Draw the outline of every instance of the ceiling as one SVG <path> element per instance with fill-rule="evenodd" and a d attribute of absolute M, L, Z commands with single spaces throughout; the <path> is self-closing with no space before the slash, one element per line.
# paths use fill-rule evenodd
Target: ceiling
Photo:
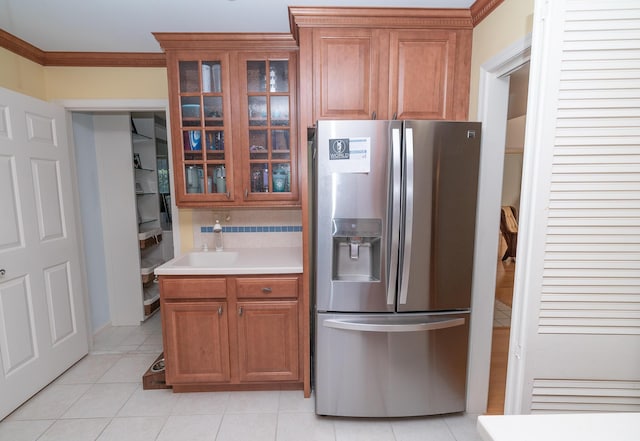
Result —
<path fill-rule="evenodd" d="M 418 7 L 423 8 L 469 8 L 475 0 L 153 0 L 0 0 L 0 28 L 44 51 L 83 52 L 161 52 L 160 47 L 151 32 L 289 32 L 288 6 Z"/>

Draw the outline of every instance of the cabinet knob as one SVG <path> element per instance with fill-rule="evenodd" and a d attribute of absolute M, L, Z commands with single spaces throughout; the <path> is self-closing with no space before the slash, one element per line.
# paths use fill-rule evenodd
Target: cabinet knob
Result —
<path fill-rule="evenodd" d="M 226 192 L 225 196 L 226 196 L 227 199 L 230 199 L 230 192 Z"/>
<path fill-rule="evenodd" d="M 394 112 L 392 119 L 392 120 L 396 120 L 397 118 L 397 112 Z"/>
<path fill-rule="evenodd" d="M 238 310 L 238 315 L 241 316 L 243 315 L 243 307 L 239 307 Z"/>
<path fill-rule="evenodd" d="M 262 290 L 263 293 L 268 294 L 272 292 L 272 288 L 268 287 L 263 287 Z"/>
<path fill-rule="evenodd" d="M 4 269 L 0 269 L 0 277 L 1 277 L 5 276 L 6 272 L 6 270 Z"/>
<path fill-rule="evenodd" d="M 244 197 L 247 198 L 249 193 L 248 189 L 246 188 L 245 187 Z"/>
<path fill-rule="evenodd" d="M 222 306 L 219 306 L 218 311 L 218 315 L 220 315 L 221 316 L 223 312 L 223 310 Z"/>
<path fill-rule="evenodd" d="M 372 113 L 371 119 L 374 120 L 378 119 L 377 118 L 377 114 L 374 110 Z"/>

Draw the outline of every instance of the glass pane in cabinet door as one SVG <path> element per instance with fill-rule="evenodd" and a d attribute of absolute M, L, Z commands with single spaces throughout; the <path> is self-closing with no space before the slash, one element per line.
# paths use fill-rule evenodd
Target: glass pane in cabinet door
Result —
<path fill-rule="evenodd" d="M 270 92 L 285 93 L 289 91 L 288 88 L 289 83 L 288 74 L 288 63 L 287 59 L 282 61 L 270 61 Z"/>
<path fill-rule="evenodd" d="M 179 64 L 180 92 L 183 93 L 199 92 L 200 90 L 199 84 L 200 84 L 198 68 L 198 61 L 180 61 Z"/>
<path fill-rule="evenodd" d="M 184 127 L 195 127 L 201 125 L 201 121 L 200 116 L 201 116 L 200 107 L 200 97 L 194 96 L 182 96 L 181 99 L 182 125 Z"/>
<path fill-rule="evenodd" d="M 203 61 L 201 69 L 202 69 L 202 93 L 221 93 L 221 65 L 219 61 Z"/>
<path fill-rule="evenodd" d="M 184 160 L 202 160 L 202 132 L 199 130 L 183 130 L 183 138 Z"/>
<path fill-rule="evenodd" d="M 266 61 L 247 61 L 247 84 L 248 92 L 266 92 Z"/>
<path fill-rule="evenodd" d="M 268 143 L 267 130 L 249 130 L 249 140 L 250 160 L 264 160 L 268 159 Z"/>
<path fill-rule="evenodd" d="M 203 98 L 204 102 L 204 106 L 205 126 L 223 126 L 223 101 L 222 97 L 218 96 L 206 96 Z"/>
<path fill-rule="evenodd" d="M 224 131 L 220 130 L 208 130 L 205 132 L 205 136 L 206 154 L 207 160 L 218 160 L 222 161 L 225 159 L 224 140 Z"/>
<path fill-rule="evenodd" d="M 248 99 L 249 109 L 248 107 L 249 117 L 249 125 L 254 126 L 266 126 L 267 110 L 267 101 L 266 96 L 250 96 Z"/>
<path fill-rule="evenodd" d="M 272 157 L 275 159 L 279 159 L 286 160 L 290 159 L 289 134 L 289 130 L 285 129 L 275 129 L 271 131 L 272 139 Z"/>
<path fill-rule="evenodd" d="M 289 126 L 289 96 L 271 96 L 270 98 L 271 112 L 270 117 L 272 125 L 281 126 Z"/>
<path fill-rule="evenodd" d="M 204 171 L 203 166 L 199 165 L 185 165 L 185 178 L 186 192 L 192 194 L 200 194 L 204 192 Z"/>
<path fill-rule="evenodd" d="M 226 170 L 224 165 L 207 165 L 207 193 L 227 193 L 226 182 Z"/>
<path fill-rule="evenodd" d="M 273 169 L 272 178 L 273 184 L 272 182 L 274 192 L 290 192 L 290 163 L 280 163 L 278 164 L 274 164 Z"/>
<path fill-rule="evenodd" d="M 269 172 L 267 163 L 252 163 L 251 166 L 251 192 L 255 193 L 260 192 L 269 192 Z"/>

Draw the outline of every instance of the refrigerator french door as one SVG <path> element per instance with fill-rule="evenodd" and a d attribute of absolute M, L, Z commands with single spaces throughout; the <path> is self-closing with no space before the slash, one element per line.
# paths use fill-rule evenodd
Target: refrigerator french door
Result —
<path fill-rule="evenodd" d="M 314 146 L 315 339 L 315 381 L 316 413 L 324 415 L 386 417 L 425 415 L 462 411 L 465 407 L 468 338 L 480 137 L 480 123 L 428 121 L 318 121 Z"/>

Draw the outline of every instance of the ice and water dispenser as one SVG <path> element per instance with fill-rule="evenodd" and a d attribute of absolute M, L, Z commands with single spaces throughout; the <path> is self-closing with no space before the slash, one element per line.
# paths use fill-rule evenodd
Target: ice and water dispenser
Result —
<path fill-rule="evenodd" d="M 332 220 L 332 280 L 337 281 L 375 282 L 380 281 L 381 269 L 381 251 L 382 223 L 381 219 L 342 218 Z"/>

